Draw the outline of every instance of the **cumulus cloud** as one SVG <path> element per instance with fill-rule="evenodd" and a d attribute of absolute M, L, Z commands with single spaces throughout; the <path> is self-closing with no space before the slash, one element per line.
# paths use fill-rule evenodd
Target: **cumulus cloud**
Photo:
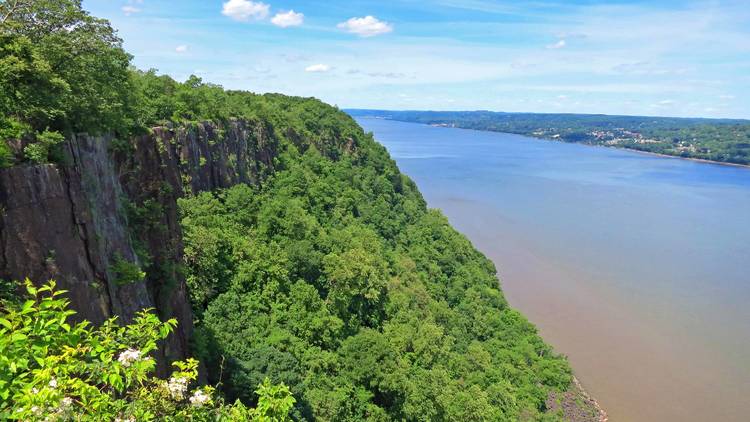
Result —
<path fill-rule="evenodd" d="M 324 64 L 316 64 L 306 67 L 305 70 L 306 72 L 317 73 L 322 73 L 327 72 L 332 68 L 328 65 Z"/>
<path fill-rule="evenodd" d="M 280 12 L 275 15 L 270 21 L 275 25 L 283 28 L 302 25 L 304 20 L 304 14 L 300 13 L 296 13 L 294 10 L 290 10 L 287 12 Z"/>
<path fill-rule="evenodd" d="M 138 13 L 142 10 L 140 9 L 130 5 L 126 5 L 121 8 L 121 9 L 126 16 L 130 16 L 132 14 Z"/>
<path fill-rule="evenodd" d="M 357 35 L 361 37 L 371 37 L 392 32 L 393 26 L 387 22 L 382 21 L 372 16 L 369 15 L 361 18 L 351 18 L 345 22 L 339 23 L 337 26 L 338 28 Z"/>
<path fill-rule="evenodd" d="M 557 42 L 546 46 L 547 49 L 560 49 L 565 47 L 566 45 L 566 41 L 563 39 L 562 39 Z"/>
<path fill-rule="evenodd" d="M 187 52 L 188 48 L 188 46 L 186 45 L 180 45 L 175 48 L 175 50 L 176 52 L 181 53 Z"/>
<path fill-rule="evenodd" d="M 234 20 L 244 22 L 263 20 L 268 17 L 270 7 L 268 4 L 246 0 L 230 0 L 224 3 L 223 2 L 222 14 Z"/>

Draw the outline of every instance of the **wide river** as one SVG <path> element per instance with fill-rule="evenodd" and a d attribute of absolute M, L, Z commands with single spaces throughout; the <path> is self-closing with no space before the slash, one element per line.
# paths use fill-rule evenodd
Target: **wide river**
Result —
<path fill-rule="evenodd" d="M 750 169 L 693 162 L 612 149 L 544 141 L 516 135 L 437 127 L 375 119 L 358 119 L 359 123 L 385 145 L 403 172 L 416 181 L 430 207 L 442 209 L 455 227 L 496 263 L 508 302 L 527 316 L 557 351 L 568 356 L 581 382 L 609 413 L 610 421 L 750 421 Z"/>

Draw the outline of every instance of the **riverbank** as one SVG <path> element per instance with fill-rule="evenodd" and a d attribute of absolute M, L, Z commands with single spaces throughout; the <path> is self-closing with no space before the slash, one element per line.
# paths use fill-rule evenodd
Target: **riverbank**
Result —
<path fill-rule="evenodd" d="M 594 144 L 583 142 L 569 142 L 556 138 L 537 136 L 530 133 L 523 133 L 505 132 L 486 129 L 480 129 L 468 128 L 452 125 L 452 126 L 437 124 L 422 123 L 384 118 L 380 118 L 384 120 L 401 121 L 409 123 L 422 124 L 427 125 L 432 127 L 471 130 L 482 132 L 502 133 L 514 135 L 526 136 L 535 139 L 558 142 L 584 145 L 586 146 L 608 148 L 635 152 L 648 155 L 692 161 L 697 162 L 750 169 L 750 164 L 743 164 L 720 161 L 691 157 L 686 157 L 678 155 L 672 155 L 647 151 L 615 145 Z"/>
<path fill-rule="evenodd" d="M 573 376 L 571 389 L 563 393 L 554 393 L 550 394 L 546 402 L 549 413 L 556 413 L 561 412 L 563 419 L 567 422 L 609 422 L 608 415 L 595 398 L 591 397 L 581 384 L 577 377 Z"/>
<path fill-rule="evenodd" d="M 485 111 L 412 111 L 358 110 L 347 110 L 354 116 L 424 124 L 435 127 L 458 128 L 491 132 L 516 134 L 539 139 L 610 147 L 716 164 L 744 167 L 750 167 L 750 162 L 742 158 L 750 155 L 750 147 L 745 140 L 750 134 L 750 120 L 721 120 L 714 123 L 705 119 L 685 119 L 660 117 L 592 115 L 580 114 L 496 113 Z M 702 157 L 697 151 L 710 151 L 712 155 L 725 160 Z M 713 132 L 709 137 L 700 127 L 707 125 Z M 678 149 L 671 140 L 675 137 L 681 138 Z M 661 148 L 663 152 L 651 152 Z M 690 154 L 687 158 L 681 154 Z"/>
<path fill-rule="evenodd" d="M 712 164 L 750 169 L 750 165 L 746 165 L 735 163 L 724 162 L 704 159 L 688 157 L 658 153 L 640 150 L 624 147 L 609 146 L 599 145 L 590 145 L 594 146 L 617 149 L 635 152 L 643 154 L 648 155 L 666 158 L 680 159 L 685 160 L 703 163 Z"/>
<path fill-rule="evenodd" d="M 596 147 L 621 150 L 634 152 L 647 155 L 667 158 L 678 159 L 703 163 L 750 169 L 750 165 L 712 160 L 659 153 L 647 151 L 615 145 L 592 144 L 583 142 L 568 142 L 563 140 L 552 138 L 535 136 L 532 134 L 526 134 L 476 129 L 471 129 L 455 127 L 459 129 L 474 130 L 482 132 L 505 133 L 512 135 L 526 136 L 535 139 L 572 144 L 577 144 L 592 147 Z"/>

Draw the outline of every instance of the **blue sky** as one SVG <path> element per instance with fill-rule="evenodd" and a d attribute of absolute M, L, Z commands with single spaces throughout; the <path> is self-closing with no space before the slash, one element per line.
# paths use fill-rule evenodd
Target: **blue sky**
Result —
<path fill-rule="evenodd" d="M 750 7 L 747 0 L 688 1 L 438 0 L 321 1 L 273 0 L 84 0 L 84 5 L 92 14 L 109 19 L 118 30 L 139 69 L 155 68 L 182 81 L 191 73 L 228 88 L 316 97 L 344 108 L 527 111 L 750 118 Z"/>

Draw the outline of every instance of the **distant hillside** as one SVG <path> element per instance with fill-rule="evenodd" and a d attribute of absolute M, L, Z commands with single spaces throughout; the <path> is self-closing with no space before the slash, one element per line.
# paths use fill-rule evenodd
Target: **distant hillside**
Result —
<path fill-rule="evenodd" d="M 346 111 L 354 117 L 372 117 L 442 126 L 512 133 L 559 141 L 623 148 L 680 157 L 743 165 L 750 165 L 750 124 L 749 120 L 628 116 L 615 116 L 595 114 L 557 114 L 513 113 L 482 111 L 396 111 L 352 109 Z"/>

